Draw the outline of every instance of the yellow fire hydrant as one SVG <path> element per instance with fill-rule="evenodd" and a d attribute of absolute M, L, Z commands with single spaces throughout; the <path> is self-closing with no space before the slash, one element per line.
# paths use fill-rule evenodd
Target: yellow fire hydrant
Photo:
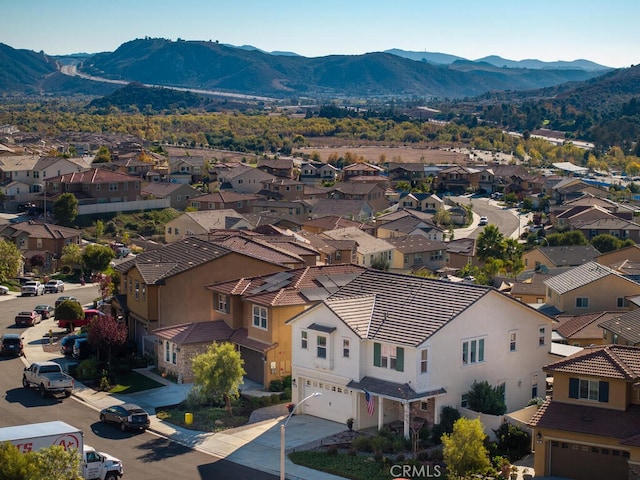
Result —
<path fill-rule="evenodd" d="M 51 345 L 53 342 L 53 332 L 51 328 L 48 333 L 49 339 L 49 344 Z"/>

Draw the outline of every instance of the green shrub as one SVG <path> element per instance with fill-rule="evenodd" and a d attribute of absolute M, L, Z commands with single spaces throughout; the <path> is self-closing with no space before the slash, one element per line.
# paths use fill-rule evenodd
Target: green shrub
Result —
<path fill-rule="evenodd" d="M 330 445 L 327 449 L 327 455 L 332 456 L 336 456 L 338 453 L 338 449 L 336 445 Z"/>
<path fill-rule="evenodd" d="M 430 452 L 426 450 L 422 450 L 416 453 L 416 459 L 421 462 L 425 462 L 429 460 L 430 456 L 429 453 Z"/>
<path fill-rule="evenodd" d="M 440 423 L 433 426 L 431 434 L 433 443 L 438 445 L 441 444 L 441 438 L 444 433 L 453 433 L 453 424 L 460 418 L 460 414 L 458 410 L 449 406 L 443 406 L 440 417 Z"/>
<path fill-rule="evenodd" d="M 477 412 L 493 415 L 503 415 L 506 411 L 506 405 L 504 399 L 504 385 L 492 386 L 486 381 L 477 382 L 475 380 L 467 394 L 469 408 Z"/>
<path fill-rule="evenodd" d="M 269 385 L 268 390 L 268 391 L 273 392 L 282 392 L 284 388 L 283 381 L 281 380 L 272 380 Z"/>
<path fill-rule="evenodd" d="M 366 452 L 371 452 L 373 451 L 371 439 L 369 436 L 362 435 L 355 438 L 355 439 L 352 443 L 352 447 L 359 451 Z"/>
<path fill-rule="evenodd" d="M 371 439 L 371 445 L 374 452 L 387 452 L 387 453 L 391 451 L 391 443 L 390 439 L 382 435 L 377 435 Z"/>
<path fill-rule="evenodd" d="M 508 457 L 512 461 L 517 460 L 530 453 L 531 441 L 531 437 L 529 433 L 514 425 L 505 421 L 501 425 L 498 429 L 493 430 L 497 439 L 497 445 L 496 449 L 498 454 Z"/>
<path fill-rule="evenodd" d="M 82 361 L 76 368 L 77 379 L 81 381 L 86 380 L 95 380 L 98 375 L 98 365 L 96 360 L 92 358 Z"/>

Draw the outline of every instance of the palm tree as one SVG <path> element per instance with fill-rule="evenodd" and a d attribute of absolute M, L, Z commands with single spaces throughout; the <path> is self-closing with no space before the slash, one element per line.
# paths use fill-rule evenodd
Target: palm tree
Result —
<path fill-rule="evenodd" d="M 480 260 L 484 262 L 489 258 L 502 259 L 504 258 L 505 248 L 504 236 L 495 225 L 489 224 L 484 229 L 477 237 L 477 255 Z"/>

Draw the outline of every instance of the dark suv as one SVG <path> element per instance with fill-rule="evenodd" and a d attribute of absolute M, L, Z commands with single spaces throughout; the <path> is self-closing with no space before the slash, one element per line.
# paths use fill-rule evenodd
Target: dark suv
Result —
<path fill-rule="evenodd" d="M 116 405 L 103 409 L 100 413 L 100 421 L 104 423 L 108 422 L 118 424 L 120 428 L 123 432 L 129 429 L 145 430 L 150 426 L 150 421 L 147 412 L 138 405 L 131 403 L 125 403 L 120 405 Z"/>
<path fill-rule="evenodd" d="M 19 356 L 23 354 L 23 341 L 21 336 L 18 334 L 7 333 L 2 335 L 0 347 L 0 354 L 5 355 L 12 355 Z"/>

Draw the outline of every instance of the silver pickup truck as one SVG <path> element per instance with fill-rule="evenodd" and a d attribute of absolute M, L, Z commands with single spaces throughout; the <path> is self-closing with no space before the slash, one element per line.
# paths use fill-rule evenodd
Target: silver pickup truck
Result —
<path fill-rule="evenodd" d="M 50 361 L 44 362 L 36 362 L 25 368 L 23 372 L 22 384 L 24 388 L 36 387 L 39 389 L 40 395 L 44 398 L 50 395 L 58 394 L 62 394 L 66 397 L 70 396 L 74 386 L 74 381 L 72 377 L 64 372 L 59 364 Z"/>

